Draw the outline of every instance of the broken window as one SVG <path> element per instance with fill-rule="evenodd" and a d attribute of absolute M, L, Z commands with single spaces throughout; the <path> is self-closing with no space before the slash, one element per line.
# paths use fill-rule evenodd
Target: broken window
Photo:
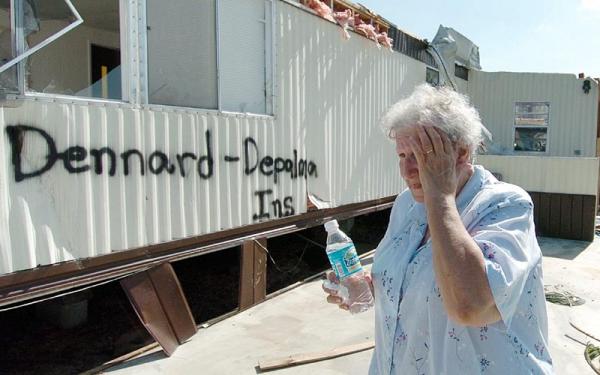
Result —
<path fill-rule="evenodd" d="M 223 110 L 235 112 L 268 113 L 269 81 L 272 74 L 270 47 L 271 19 L 271 2 L 263 0 L 207 0 L 203 1 L 187 0 L 168 2 L 157 0 L 148 0 L 146 4 L 147 18 L 148 70 L 148 103 L 176 106 Z"/>
<path fill-rule="evenodd" d="M 0 67 L 0 84 L 5 92 L 56 94 L 122 100 L 120 61 L 120 25 L 119 0 L 90 1 L 86 0 L 0 0 L 0 22 L 10 18 L 12 29 L 8 29 L 3 22 L 0 28 L 0 50 L 2 60 L 5 64 Z M 12 34 L 10 44 L 5 34 Z"/>
<path fill-rule="evenodd" d="M 0 87 L 4 93 L 18 91 L 17 72 L 15 65 L 6 65 L 16 57 L 16 44 L 13 42 L 15 37 L 15 31 L 11 16 L 11 1 L 4 1 L 0 3 L 0 65 L 7 68 L 0 75 Z"/>
<path fill-rule="evenodd" d="M 547 140 L 549 121 L 549 110 L 550 104 L 547 102 L 515 102 L 514 133 L 514 151 L 541 152 L 546 152 L 547 148 Z"/>
<path fill-rule="evenodd" d="M 28 58 L 72 29 L 79 25 L 82 21 L 79 15 L 72 6 L 70 0 L 0 0 L 0 16 L 2 25 L 0 27 L 0 82 L 1 90 L 5 93 L 20 93 L 23 81 L 27 79 L 29 64 Z"/>
<path fill-rule="evenodd" d="M 122 84 L 120 52 L 120 25 L 119 0 L 90 1 L 86 0 L 71 0 L 74 7 L 81 15 L 84 23 L 31 56 L 26 77 L 26 91 L 32 92 L 118 100 L 122 99 Z M 39 1 L 40 30 L 34 34 L 34 38 L 43 38 L 47 35 L 64 27 L 71 15 L 68 8 L 56 6 L 63 0 Z"/>

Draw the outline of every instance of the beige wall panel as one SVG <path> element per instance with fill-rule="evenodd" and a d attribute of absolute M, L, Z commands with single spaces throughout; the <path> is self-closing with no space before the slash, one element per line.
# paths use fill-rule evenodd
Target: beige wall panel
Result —
<path fill-rule="evenodd" d="M 518 185 L 527 191 L 536 192 L 593 195 L 597 195 L 598 189 L 598 177 L 599 165 L 598 158 L 575 158 L 553 157 L 513 156 L 479 155 L 476 159 L 478 164 L 483 164 L 489 171 L 500 173 L 504 181 Z"/>

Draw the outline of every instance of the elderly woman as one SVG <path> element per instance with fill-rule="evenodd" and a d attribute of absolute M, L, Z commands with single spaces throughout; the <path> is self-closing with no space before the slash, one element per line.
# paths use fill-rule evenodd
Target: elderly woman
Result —
<path fill-rule="evenodd" d="M 463 96 L 449 89 L 422 85 L 409 97 L 395 104 L 384 117 L 383 124 L 395 140 L 401 175 L 408 187 L 395 200 L 386 234 L 377 248 L 371 273 L 375 299 L 375 348 L 369 374 L 553 374 L 551 358 L 548 351 L 547 318 L 542 280 L 541 253 L 535 234 L 532 202 L 528 194 L 517 186 L 499 181 L 481 166 L 472 164 L 472 158 L 482 141 L 484 128 L 476 111 Z M 332 290 L 328 302 L 342 304 Z"/>

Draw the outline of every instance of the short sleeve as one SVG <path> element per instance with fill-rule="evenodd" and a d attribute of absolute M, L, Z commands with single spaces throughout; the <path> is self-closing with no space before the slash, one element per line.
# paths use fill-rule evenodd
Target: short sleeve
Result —
<path fill-rule="evenodd" d="M 470 231 L 473 238 L 483 252 L 488 280 L 496 305 L 506 326 L 509 327 L 522 295 L 527 280 L 541 256 L 535 233 L 535 229 L 533 221 L 533 205 L 528 197 L 517 196 L 489 206 Z"/>

